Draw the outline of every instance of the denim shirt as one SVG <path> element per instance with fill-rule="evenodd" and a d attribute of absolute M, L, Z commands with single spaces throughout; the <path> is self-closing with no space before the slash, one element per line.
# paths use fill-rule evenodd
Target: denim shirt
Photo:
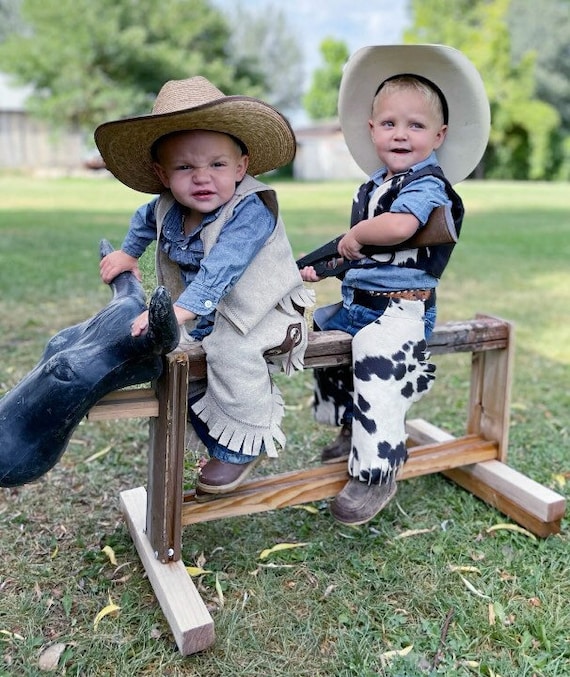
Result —
<path fill-rule="evenodd" d="M 238 204 L 232 216 L 221 230 L 218 240 L 206 258 L 200 233 L 216 219 L 223 205 L 213 212 L 204 216 L 199 226 L 189 236 L 183 233 L 183 209 L 179 203 L 175 203 L 165 216 L 159 245 L 169 258 L 179 266 L 185 289 L 175 303 L 199 316 L 199 327 L 205 328 L 211 326 L 215 310 L 219 302 L 234 286 L 274 230 L 276 219 L 256 194 L 247 197 Z M 155 209 L 158 197 L 138 209 L 132 217 L 130 226 L 121 248 L 130 255 L 138 259 L 157 236 Z M 204 315 L 205 307 L 210 311 Z"/>
<path fill-rule="evenodd" d="M 345 304 L 350 305 L 355 288 L 366 290 L 383 290 L 424 289 L 437 287 L 438 279 L 422 270 L 398 266 L 398 253 L 393 264 L 379 265 L 369 268 L 356 266 L 348 270 L 342 283 L 342 293 Z M 414 181 L 403 188 L 390 207 L 390 212 L 413 214 L 423 227 L 435 207 L 450 203 L 444 183 L 435 177 L 427 176 Z M 410 169 L 417 170 L 426 166 L 438 164 L 436 155 L 433 151 L 428 158 L 416 164 Z M 381 167 L 370 177 L 378 187 L 383 183 L 387 172 L 386 167 Z M 363 261 L 370 263 L 369 258 Z"/>

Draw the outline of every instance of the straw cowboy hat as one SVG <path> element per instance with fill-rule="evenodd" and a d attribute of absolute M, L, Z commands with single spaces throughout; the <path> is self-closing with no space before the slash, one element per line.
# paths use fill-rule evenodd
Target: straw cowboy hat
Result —
<path fill-rule="evenodd" d="M 368 124 L 370 118 L 373 99 L 381 83 L 398 74 L 417 75 L 432 82 L 443 96 L 448 110 L 448 127 L 445 141 L 437 151 L 438 160 L 448 180 L 453 184 L 462 181 L 475 169 L 485 151 L 490 131 L 490 109 L 483 82 L 477 70 L 470 60 L 459 51 L 448 46 L 420 44 L 416 45 L 386 45 L 365 47 L 355 52 L 345 65 L 339 92 L 338 107 L 340 123 L 349 151 L 360 168 L 369 176 L 381 166 L 372 142 Z"/>
<path fill-rule="evenodd" d="M 108 122 L 101 125 L 95 130 L 95 141 L 108 169 L 118 179 L 129 187 L 142 192 L 157 194 L 165 189 L 153 169 L 151 147 L 161 137 L 172 132 L 201 129 L 226 133 L 234 136 L 246 146 L 249 156 L 248 173 L 254 176 L 287 164 L 293 160 L 296 150 L 295 138 L 289 123 L 275 108 L 256 98 L 236 95 L 226 96 L 204 77 L 196 76 L 188 79 L 167 81 L 161 89 L 153 107 L 152 114 Z"/>

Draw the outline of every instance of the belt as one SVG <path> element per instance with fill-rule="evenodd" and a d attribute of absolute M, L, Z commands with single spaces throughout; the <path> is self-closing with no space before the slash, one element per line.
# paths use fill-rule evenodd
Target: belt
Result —
<path fill-rule="evenodd" d="M 354 292 L 353 302 L 357 304 L 371 309 L 384 310 L 388 306 L 391 299 L 419 300 L 425 302 L 427 309 L 435 304 L 435 292 L 431 289 L 415 289 L 383 292 L 379 291 L 369 291 L 357 289 Z"/>

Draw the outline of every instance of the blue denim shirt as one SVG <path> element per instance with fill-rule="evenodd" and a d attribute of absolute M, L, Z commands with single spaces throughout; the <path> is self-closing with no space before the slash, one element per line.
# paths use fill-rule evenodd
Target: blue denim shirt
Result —
<path fill-rule="evenodd" d="M 379 264 L 370 268 L 356 266 L 348 270 L 342 283 L 342 294 L 345 305 L 351 305 L 355 289 L 390 291 L 408 289 L 425 289 L 437 287 L 438 279 L 422 270 L 397 266 L 397 261 L 388 265 Z M 412 182 L 401 191 L 392 204 L 390 211 L 400 213 L 411 213 L 424 225 L 435 207 L 450 203 L 443 182 L 432 176 L 426 176 Z M 383 182 L 388 170 L 382 166 L 370 177 L 379 187 Z M 416 170 L 429 165 L 438 165 L 435 151 L 427 159 L 414 165 L 411 169 Z M 371 263 L 371 259 L 364 259 L 364 263 Z"/>
<path fill-rule="evenodd" d="M 179 265 L 185 289 L 175 303 L 199 316 L 200 339 L 210 330 L 215 310 L 221 298 L 231 290 L 276 227 L 275 217 L 256 194 L 243 199 L 236 207 L 230 220 L 223 226 L 218 239 L 208 255 L 204 257 L 204 247 L 199 233 L 215 220 L 223 206 L 204 216 L 199 226 L 189 236 L 183 233 L 183 208 L 176 202 L 166 215 L 162 227 L 162 234 L 159 245 L 172 261 Z M 129 229 L 121 248 L 128 254 L 138 259 L 157 236 L 155 209 L 158 197 L 138 209 L 132 217 Z"/>

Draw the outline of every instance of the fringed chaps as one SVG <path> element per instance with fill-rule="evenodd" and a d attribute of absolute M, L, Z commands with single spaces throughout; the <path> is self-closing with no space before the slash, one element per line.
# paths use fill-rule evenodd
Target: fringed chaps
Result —
<path fill-rule="evenodd" d="M 232 451 L 255 456 L 262 450 L 270 457 L 277 457 L 276 441 L 281 448 L 285 448 L 285 436 L 280 428 L 284 410 L 283 400 L 279 390 L 272 380 L 271 374 L 281 369 L 289 374 L 302 369 L 308 338 L 307 326 L 305 320 L 288 299 L 272 310 L 256 328 L 245 335 L 240 332 L 220 313 L 216 314 L 214 330 L 202 342 L 206 354 L 207 368 L 207 387 L 204 396 L 191 408 L 208 426 L 210 435 Z M 293 297 L 293 301 L 299 305 L 307 306 L 312 298 L 309 293 L 304 296 Z"/>

